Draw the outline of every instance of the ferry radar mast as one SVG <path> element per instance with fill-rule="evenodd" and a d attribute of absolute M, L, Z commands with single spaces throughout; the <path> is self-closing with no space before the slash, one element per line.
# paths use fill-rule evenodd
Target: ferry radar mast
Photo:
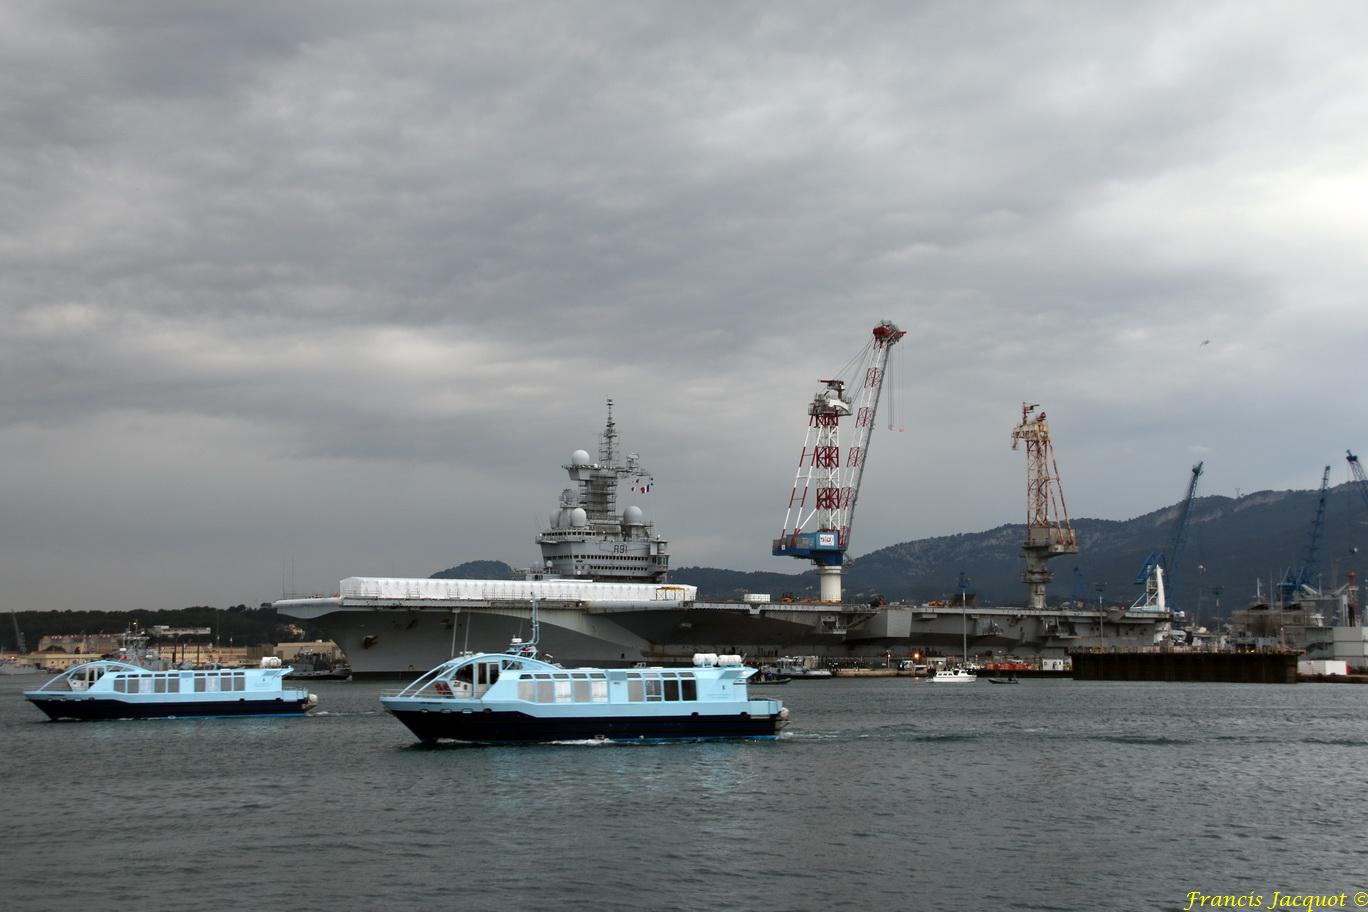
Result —
<path fill-rule="evenodd" d="M 808 405 L 808 430 L 800 456 L 781 535 L 772 542 L 772 555 L 812 560 L 818 567 L 821 601 L 837 602 L 841 601 L 841 577 L 863 471 L 867 457 L 890 350 L 906 333 L 887 320 L 876 325 L 864 350 L 846 366 L 857 365 L 848 382 L 859 390 L 847 396 L 845 379 L 826 379 Z M 849 415 L 855 417 L 854 438 L 843 459 L 838 422 Z"/>

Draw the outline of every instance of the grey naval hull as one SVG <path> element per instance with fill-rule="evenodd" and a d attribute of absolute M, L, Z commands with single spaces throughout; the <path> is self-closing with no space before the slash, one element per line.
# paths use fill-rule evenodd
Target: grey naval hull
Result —
<path fill-rule="evenodd" d="M 832 661 L 908 654 L 917 650 L 959 655 L 967 635 L 969 653 L 1062 657 L 1072 648 L 1148 646 L 1168 627 L 1168 614 L 1052 609 L 1035 613 L 1023 608 L 970 608 L 963 618 L 958 608 L 898 605 L 877 607 L 828 604 L 701 602 L 655 607 L 559 607 L 540 603 L 541 651 L 563 665 L 625 666 L 639 662 L 687 664 L 695 652 L 737 653 L 756 659 L 798 654 L 819 656 Z M 331 598 L 288 600 L 277 604 L 282 614 L 315 622 L 347 653 L 354 676 L 389 677 L 419 673 L 465 651 L 496 651 L 530 632 L 530 603 L 464 605 L 418 600 Z"/>

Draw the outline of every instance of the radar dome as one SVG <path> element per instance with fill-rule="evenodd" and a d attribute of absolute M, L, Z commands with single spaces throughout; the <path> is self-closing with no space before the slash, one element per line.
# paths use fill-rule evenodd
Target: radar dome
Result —
<path fill-rule="evenodd" d="M 572 465 L 579 466 L 590 465 L 591 463 L 589 452 L 580 449 L 573 452 L 570 460 Z"/>
<path fill-rule="evenodd" d="M 574 528 L 582 528 L 588 525 L 587 513 L 583 508 L 577 507 L 569 512 L 569 525 Z"/>
<path fill-rule="evenodd" d="M 640 507 L 633 505 L 629 505 L 624 511 L 622 515 L 622 520 L 623 524 L 631 526 L 638 526 L 644 524 L 644 514 Z"/>

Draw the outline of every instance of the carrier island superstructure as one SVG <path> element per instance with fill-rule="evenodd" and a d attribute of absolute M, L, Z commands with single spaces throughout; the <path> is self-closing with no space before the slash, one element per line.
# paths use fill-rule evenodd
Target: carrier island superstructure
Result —
<path fill-rule="evenodd" d="M 1152 644 L 1170 618 L 1164 611 L 980 606 L 972 604 L 854 604 L 836 601 L 774 602 L 757 594 L 738 601 L 701 600 L 695 587 L 668 582 L 669 547 L 635 504 L 618 511 L 619 488 L 629 481 L 632 493 L 646 493 L 653 483 L 635 455 L 620 459 L 611 405 L 596 459 L 578 449 L 564 467 L 574 485 L 563 491 L 545 529 L 537 537 L 541 560 L 522 580 L 347 578 L 334 596 L 276 601 L 282 614 L 316 622 L 346 653 L 357 676 L 395 676 L 432 667 L 465 651 L 496 650 L 530 631 L 531 604 L 537 603 L 543 653 L 564 664 L 618 666 L 641 663 L 687 664 L 696 652 L 742 654 L 755 659 L 800 654 L 834 660 L 902 654 L 918 648 L 958 653 L 965 637 L 971 651 L 992 651 L 1025 656 L 1062 656 L 1073 647 Z"/>

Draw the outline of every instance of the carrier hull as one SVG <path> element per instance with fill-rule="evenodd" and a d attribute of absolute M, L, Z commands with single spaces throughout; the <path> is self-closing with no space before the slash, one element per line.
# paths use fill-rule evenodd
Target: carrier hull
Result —
<path fill-rule="evenodd" d="M 1169 624 L 1168 615 L 1055 610 L 1035 612 L 1019 608 L 971 608 L 965 619 L 955 610 L 895 605 L 879 607 L 817 604 L 694 603 L 656 608 L 540 608 L 542 651 L 565 665 L 626 666 L 640 662 L 687 663 L 695 651 L 735 653 L 758 659 L 800 654 L 832 661 L 904 657 L 914 652 L 960 655 L 966 638 L 970 653 L 1025 657 L 1065 657 L 1070 649 L 1149 646 Z M 315 598 L 278 604 L 282 614 L 313 621 L 346 652 L 356 677 L 394 677 L 411 675 L 467 651 L 493 650 L 530 631 L 530 604 L 452 605 Z"/>

